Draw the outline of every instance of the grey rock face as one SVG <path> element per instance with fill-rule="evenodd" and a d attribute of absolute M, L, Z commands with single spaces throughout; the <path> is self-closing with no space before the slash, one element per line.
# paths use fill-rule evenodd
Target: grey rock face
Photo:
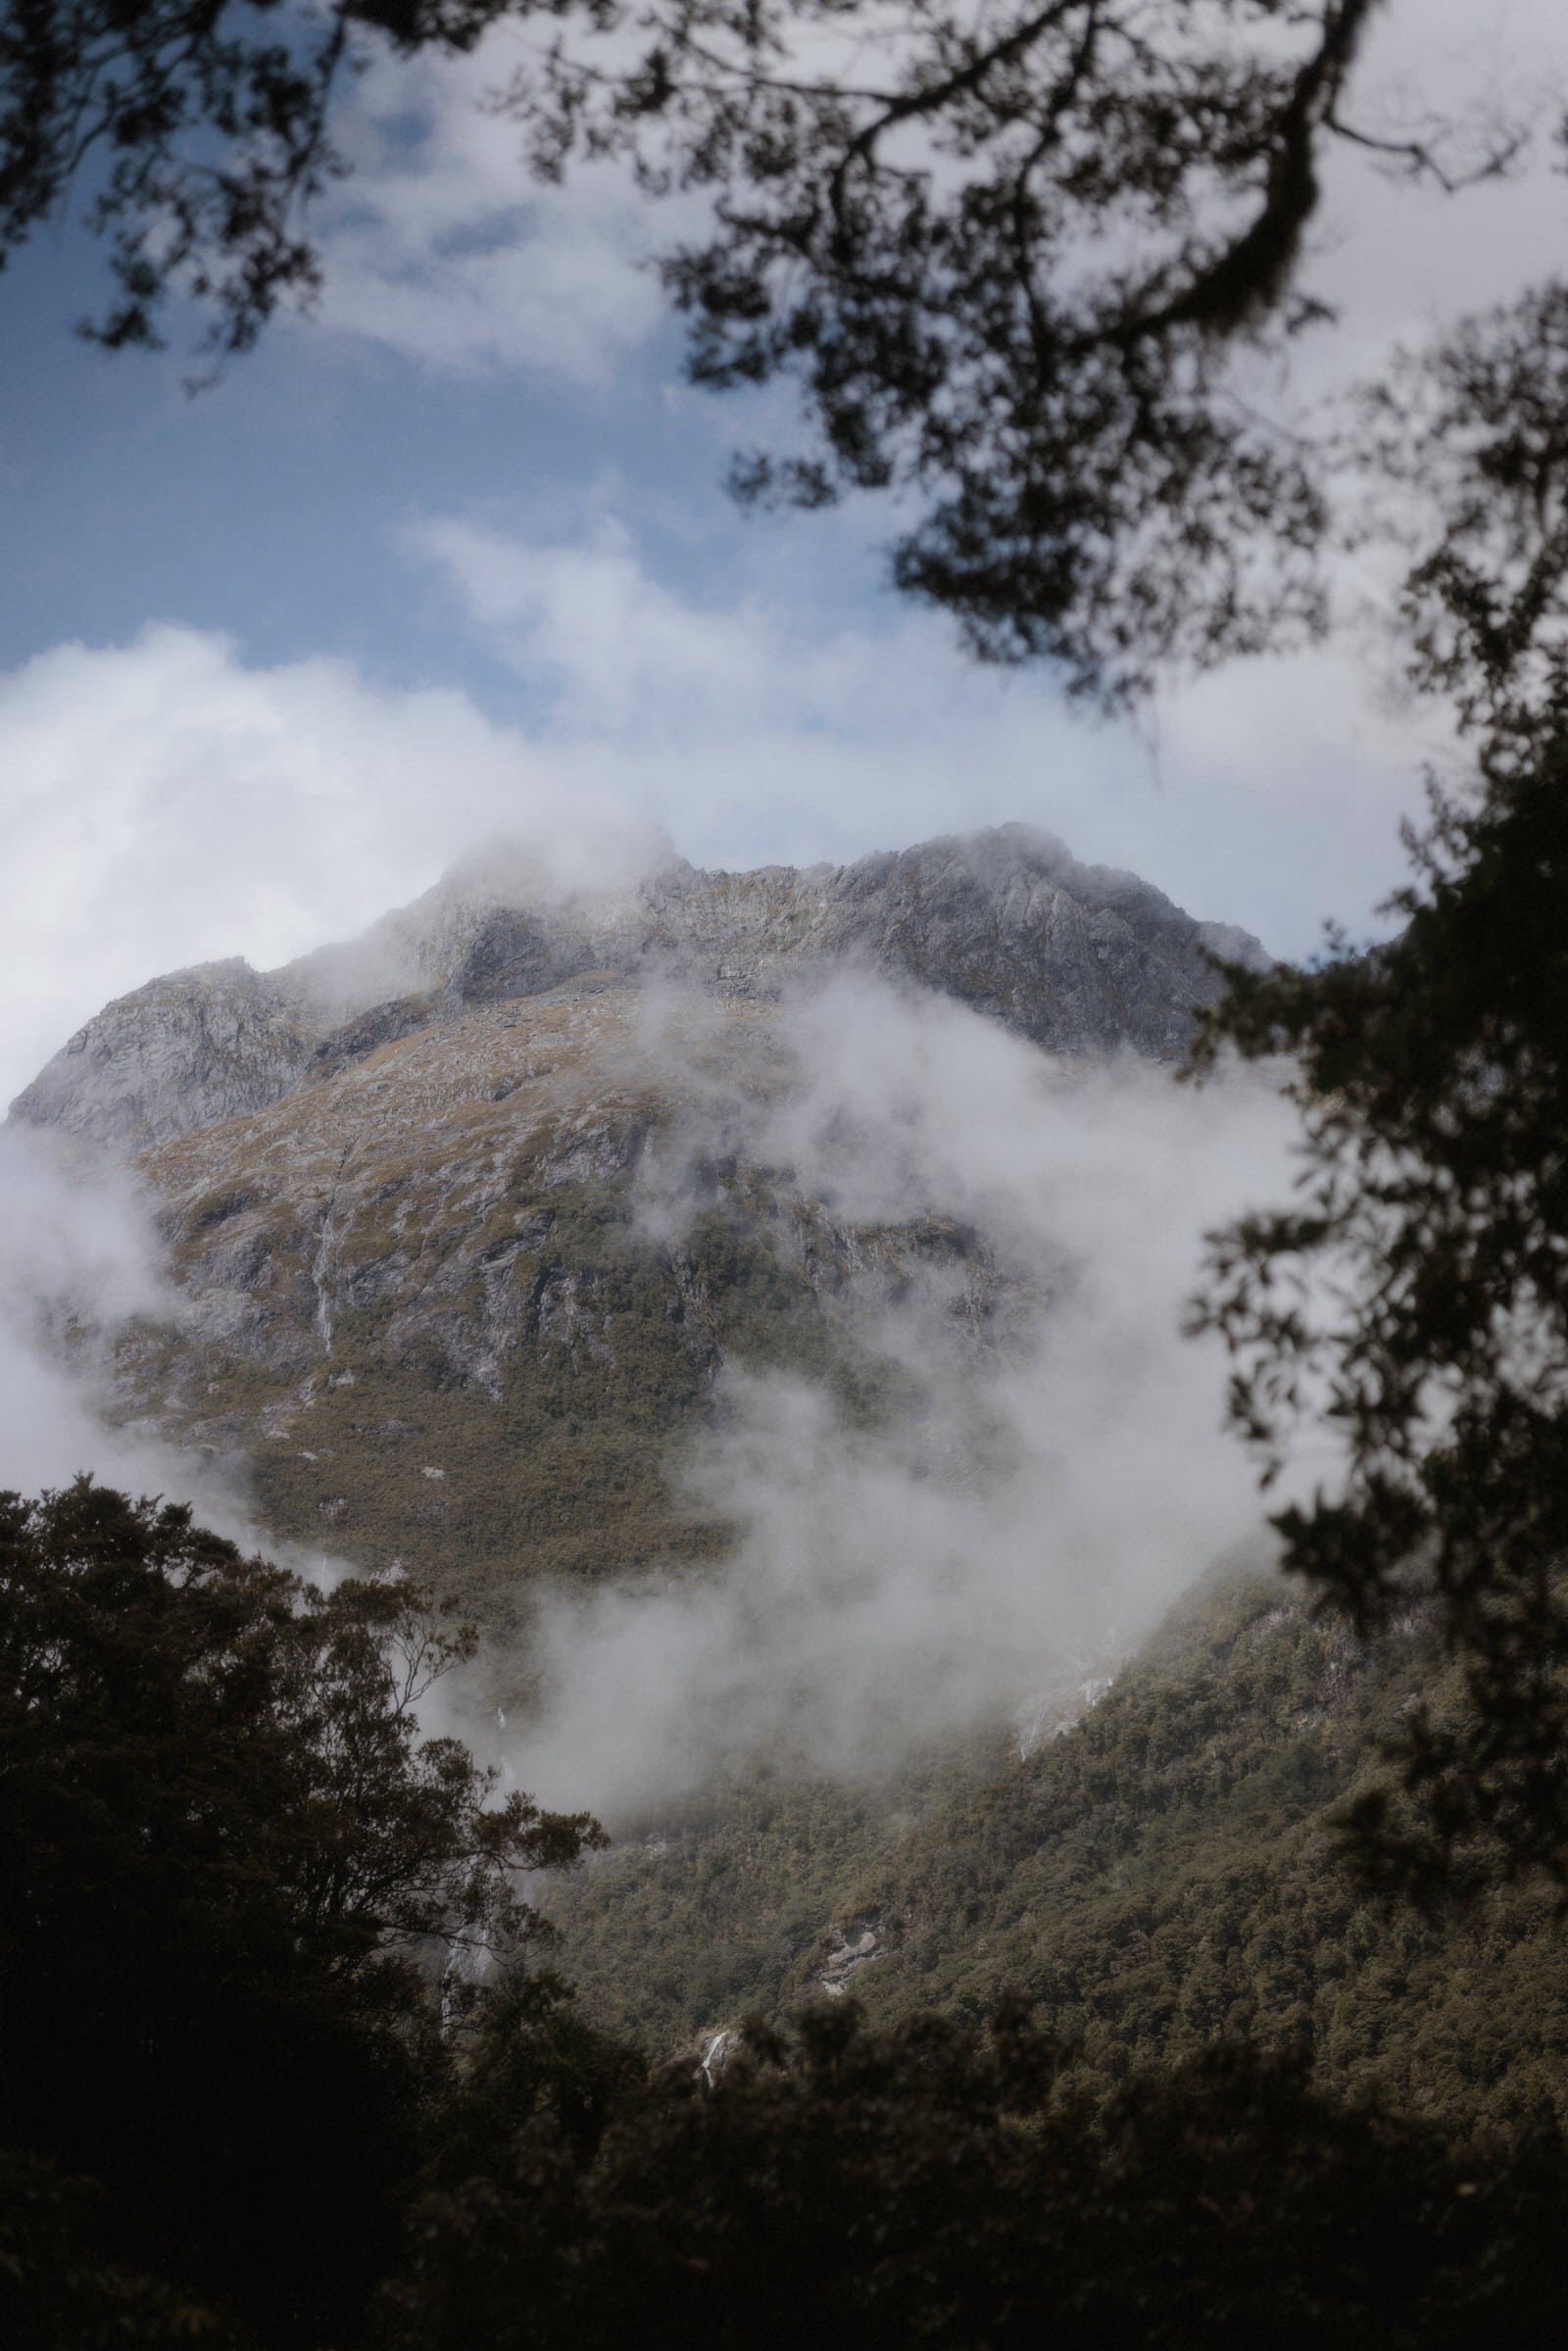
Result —
<path fill-rule="evenodd" d="M 319 1034 L 274 983 L 237 958 L 163 977 L 106 1006 L 57 1053 L 12 1105 L 11 1116 L 25 1124 L 54 1127 L 125 1151 L 260 1108 L 277 1100 L 309 1065 Z"/>
<path fill-rule="evenodd" d="M 834 865 L 705 873 L 671 857 L 638 883 L 595 892 L 547 890 L 516 857 L 457 869 L 420 900 L 374 925 L 363 940 L 260 975 L 239 959 L 164 977 L 106 1007 L 52 1060 L 11 1108 L 23 1122 L 57 1126 L 127 1152 L 266 1106 L 398 1036 L 456 1017 L 468 1006 L 532 997 L 592 972 L 634 980 L 662 975 L 723 997 L 769 997 L 814 964 L 859 962 L 955 996 L 1056 1053 L 1099 1057 L 1126 1048 L 1157 1059 L 1179 1053 L 1218 984 L 1207 955 L 1266 963 L 1260 944 L 1232 926 L 1199 923 L 1137 876 L 1078 864 L 1057 840 L 1019 824 Z"/>
<path fill-rule="evenodd" d="M 1058 841 L 1022 825 L 1008 826 L 866 857 L 848 867 L 773 868 L 743 874 L 675 871 L 643 888 L 651 923 L 642 957 L 718 993 L 772 993 L 790 969 L 814 957 L 862 960 L 959 998 L 1056 1052 L 1099 1055 L 1126 1047 L 1157 1058 L 1180 1051 L 1191 1032 L 1193 1011 L 1218 992 L 1205 958 L 1205 930 L 1151 886 L 1130 875 L 1078 864 Z M 1224 938 L 1266 961 L 1258 942 L 1227 928 Z"/>
<path fill-rule="evenodd" d="M 830 1949 L 816 1980 L 821 1990 L 833 1999 L 842 1998 L 856 1976 L 867 1965 L 882 1955 L 884 1947 L 875 1927 L 861 1923 L 858 1932 L 848 1935 L 839 1928 L 830 1929 Z"/>

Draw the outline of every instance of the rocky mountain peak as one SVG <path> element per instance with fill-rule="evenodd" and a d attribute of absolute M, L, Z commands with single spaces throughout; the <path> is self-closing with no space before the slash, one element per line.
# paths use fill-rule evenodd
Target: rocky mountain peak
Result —
<path fill-rule="evenodd" d="M 361 937 L 260 973 L 238 958 L 166 975 L 108 1005 L 64 1047 L 11 1107 L 20 1122 L 54 1126 L 126 1152 L 263 1108 L 396 1037 L 457 1017 L 466 1006 L 533 998 L 591 971 L 634 982 L 662 977 L 718 997 L 768 998 L 813 967 L 858 962 L 956 997 L 1057 1053 L 1098 1057 L 1128 1049 L 1154 1059 L 1178 1054 L 1217 985 L 1208 954 L 1261 960 L 1260 944 L 1232 926 L 1200 923 L 1136 875 L 1078 863 L 1058 839 L 1019 823 L 868 856 L 847 865 L 772 866 L 741 872 L 693 868 L 659 836 L 595 865 L 500 840 L 470 855 L 417 901 L 383 917 Z"/>

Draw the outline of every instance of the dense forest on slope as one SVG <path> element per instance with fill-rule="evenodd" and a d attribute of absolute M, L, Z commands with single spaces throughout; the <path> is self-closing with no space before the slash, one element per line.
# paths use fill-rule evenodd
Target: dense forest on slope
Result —
<path fill-rule="evenodd" d="M 1075 2045 L 1085 2078 L 1102 2086 L 1224 2040 L 1310 2052 L 1324 2085 L 1352 2094 L 1379 2088 L 1396 2105 L 1459 2128 L 1522 2126 L 1545 2107 L 1568 2116 L 1568 1951 L 1549 1892 L 1493 1894 L 1478 1915 L 1432 1920 L 1357 1892 L 1333 1819 L 1417 1690 L 1441 1677 L 1441 1662 L 1413 1624 L 1365 1650 L 1271 1578 L 1217 1576 L 1192 1596 L 1084 1718 L 1022 1758 L 1002 1734 L 875 1794 L 755 1782 L 718 1790 L 692 1812 L 602 1856 L 553 1898 L 586 2004 L 612 2025 L 672 2042 L 734 2022 L 750 2008 L 774 2021 L 816 1989 L 835 1940 L 873 1929 L 879 1951 L 854 1972 L 853 1991 L 871 2016 L 891 2021 L 929 2006 L 980 2022 L 1013 1986 L 1047 2030 Z"/>

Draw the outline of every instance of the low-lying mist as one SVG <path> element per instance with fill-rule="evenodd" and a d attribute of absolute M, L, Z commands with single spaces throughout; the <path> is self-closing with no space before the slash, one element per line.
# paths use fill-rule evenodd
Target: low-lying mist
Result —
<path fill-rule="evenodd" d="M 245 1499 L 243 1464 L 172 1445 L 144 1423 L 123 1422 L 115 1410 L 113 1346 L 137 1320 L 178 1321 L 185 1304 L 166 1271 L 153 1203 L 130 1170 L 44 1130 L 0 1124 L 0 1487 L 29 1494 L 66 1485 L 83 1471 L 123 1492 L 192 1504 L 200 1521 L 249 1551 L 261 1550 L 297 1573 L 330 1584 L 349 1571 L 325 1554 L 277 1540 L 258 1527 Z"/>
<path fill-rule="evenodd" d="M 107 1333 L 134 1316 L 167 1314 L 173 1308 L 149 1206 L 129 1175 L 38 1130 L 3 1125 L 0 1141 L 0 1484 L 27 1491 L 63 1484 L 89 1465 L 103 1481 L 156 1491 L 172 1473 L 188 1488 L 194 1467 L 189 1457 L 141 1433 L 114 1430 L 104 1419 Z"/>
<path fill-rule="evenodd" d="M 693 1500 L 739 1530 L 721 1570 L 547 1598 L 538 1623 L 543 1700 L 508 1758 L 518 1780 L 549 1802 L 589 1802 L 613 1823 L 691 1792 L 721 1771 L 762 1759 L 788 1769 L 859 1776 L 887 1771 L 935 1739 L 1020 1710 L 1038 1693 L 1125 1650 L 1215 1557 L 1262 1528 L 1254 1477 L 1236 1443 L 1222 1433 L 1223 1358 L 1180 1333 L 1206 1228 L 1287 1181 L 1292 1116 L 1267 1079 L 1237 1071 L 1196 1092 L 1144 1062 L 1064 1066 L 958 1003 L 847 975 L 785 1005 L 772 1032 L 772 1059 L 754 1089 L 714 1086 L 678 1151 L 663 1150 L 644 1168 L 642 1212 L 653 1233 L 676 1235 L 698 1197 L 696 1170 L 721 1152 L 774 1173 L 813 1214 L 860 1236 L 868 1278 L 844 1306 L 854 1343 L 878 1372 L 882 1409 L 863 1411 L 823 1383 L 733 1363 L 722 1373 L 711 1427 L 684 1468 Z M 686 1055 L 702 1015 L 676 1001 L 650 1000 L 651 1050 Z M 908 1250 L 897 1280 L 887 1278 L 900 1236 L 937 1225 L 960 1244 L 944 1258 Z"/>

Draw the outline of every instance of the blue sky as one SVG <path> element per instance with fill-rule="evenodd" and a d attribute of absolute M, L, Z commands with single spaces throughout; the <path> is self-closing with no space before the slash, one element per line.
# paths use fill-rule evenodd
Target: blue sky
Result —
<path fill-rule="evenodd" d="M 584 384 L 544 368 L 439 367 L 341 333 L 286 321 L 208 391 L 186 393 L 189 353 L 106 355 L 72 338 L 70 324 L 104 291 L 98 252 L 85 238 L 66 235 L 30 249 L 8 273 L 0 356 L 0 485 L 8 544 L 26 553 L 0 577 L 0 665 L 8 669 L 64 637 L 120 642 L 149 619 L 180 619 L 232 633 L 259 662 L 334 652 L 390 677 L 497 682 L 449 602 L 397 556 L 400 535 L 426 514 L 480 511 L 570 529 L 612 480 L 629 505 L 647 484 L 711 541 L 735 535 L 714 478 L 712 434 L 698 407 L 662 396 L 679 367 L 678 337 L 668 324 L 612 377 Z"/>
<path fill-rule="evenodd" d="M 1065 713 L 1051 679 L 976 670 L 942 620 L 896 602 L 883 588 L 884 513 L 743 519 L 716 487 L 732 443 L 789 418 L 684 389 L 677 334 L 640 259 L 661 222 L 610 176 L 541 199 L 524 182 L 511 131 L 474 105 L 506 65 L 504 41 L 464 69 L 379 68 L 360 86 L 343 129 L 357 171 L 324 220 L 329 290 L 318 321 L 281 323 L 211 392 L 187 397 L 188 352 L 106 359 L 68 330 L 102 286 L 99 256 L 70 225 L 49 231 L 0 281 L 0 772 L 10 848 L 0 904 L 18 973 L 0 1042 L 0 1084 L 17 1083 L 104 999 L 158 970 L 228 952 L 277 961 L 416 893 L 473 839 L 498 826 L 602 837 L 626 824 L 660 824 L 699 861 L 832 858 L 1011 817 L 1057 831 L 1079 855 L 1139 869 L 1198 914 L 1245 922 L 1279 952 L 1305 953 L 1329 913 L 1359 927 L 1399 871 L 1396 820 L 1418 804 L 1421 754 L 1444 743 L 1441 716 L 1393 709 L 1363 647 L 1242 670 L 1165 695 L 1148 729 L 1097 729 Z M 1371 354 L 1451 302 L 1485 299 L 1561 244 L 1561 182 L 1475 198 L 1462 219 L 1361 179 L 1347 182 L 1325 227 L 1352 336 Z M 1382 70 L 1396 89 L 1415 40 L 1427 71 L 1476 34 L 1465 0 L 1400 0 Z M 1526 60 L 1550 21 L 1540 0 L 1514 0 L 1488 25 L 1489 58 Z"/>

